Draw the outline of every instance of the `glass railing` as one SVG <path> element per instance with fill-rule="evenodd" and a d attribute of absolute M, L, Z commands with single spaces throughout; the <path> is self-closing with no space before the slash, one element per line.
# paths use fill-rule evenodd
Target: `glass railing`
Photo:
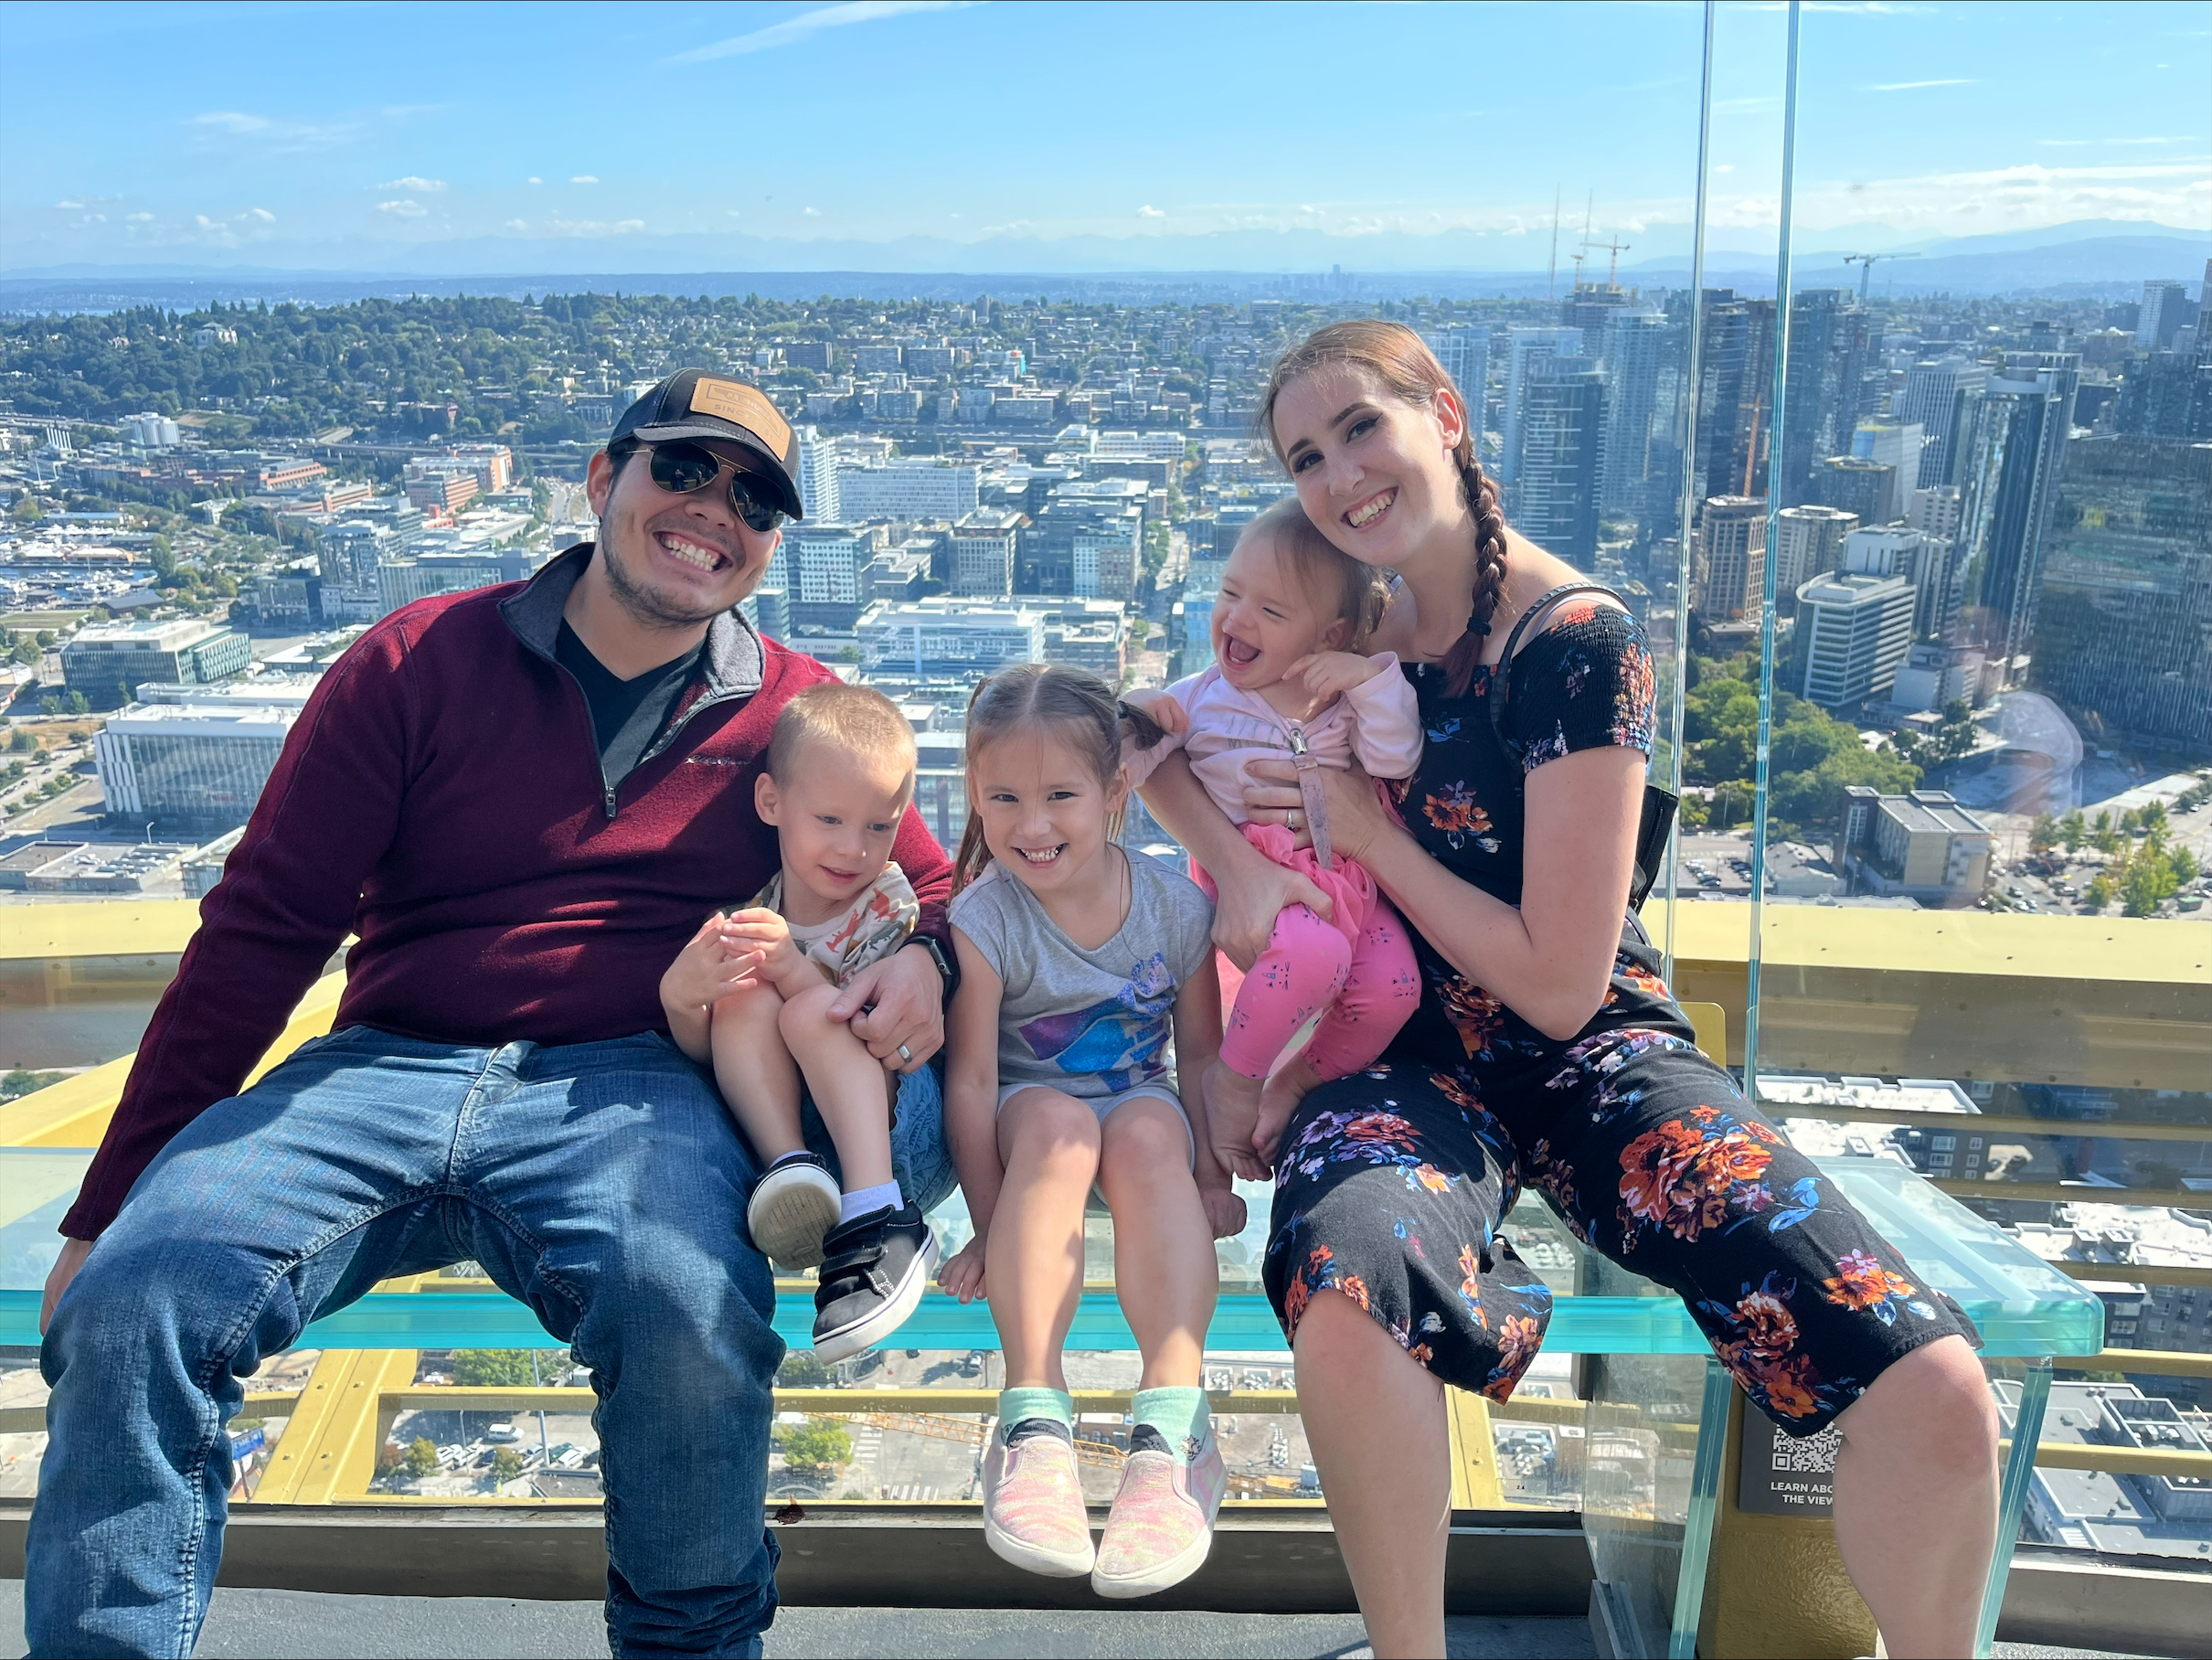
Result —
<path fill-rule="evenodd" d="M 1895 1227 L 2055 1271 L 2041 1295 L 2075 1325 L 2036 1351 L 1994 1292 L 1978 1303 L 2010 1427 L 2033 1411 L 2033 1354 L 2060 1355 L 2021 1537 L 2051 1551 L 2201 1559 L 2212 1345 L 2212 437 L 2185 388 L 2212 361 L 2202 279 L 2175 264 L 2204 149 L 2164 88 L 2206 55 L 2154 12 L 1731 5 L 1583 16 L 1436 8 L 1437 61 L 1521 63 L 1529 111 L 1438 113 L 1445 149 L 1471 124 L 1545 133 L 1484 181 L 1432 263 L 1388 271 L 1381 219 L 1332 275 L 1060 282 L 936 297 L 742 304 L 713 293 L 610 301 L 577 361 L 535 297 L 516 322 L 549 356 L 514 458 L 544 487 L 532 559 L 590 531 L 579 470 L 630 388 L 678 342 L 758 372 L 807 417 L 810 466 L 851 467 L 872 600 L 1121 601 L 1119 622 L 1058 619 L 1055 652 L 1155 680 L 1207 661 L 1206 618 L 1235 527 L 1284 486 L 1249 419 L 1274 355 L 1330 318 L 1382 312 L 1420 327 L 1463 385 L 1511 522 L 1627 597 L 1659 670 L 1655 777 L 1684 796 L 1671 856 L 1644 916 L 1679 996 L 1715 1007 L 1710 1048 L 1803 1150 L 1834 1164 Z M 57 1249 L 52 1227 L 105 1123 L 138 1037 L 195 927 L 193 851 L 239 814 L 178 771 L 175 825 L 101 816 L 82 790 L 101 715 L 71 712 L 61 683 L 11 704 L 0 798 L 0 1498 L 29 1493 L 41 1447 L 24 1306 Z M 250 1503 L 596 1504 L 589 1392 L 521 1307 L 459 1271 L 372 1295 L 264 1370 L 233 1433 Z M 1452 1397 L 1457 1506 L 1579 1514 L 1601 1577 L 1643 1600 L 1624 1616 L 1676 1645 L 1699 1516 L 1732 1503 L 1698 1464 L 1712 1373 L 1677 1306 L 1589 1255 L 1532 1199 L 1505 1229 L 1562 1300 L 1550 1347 L 1508 1404 Z M 970 1505 L 977 1434 L 997 1377 L 987 1320 L 931 1299 L 893 1351 L 784 1376 L 772 1479 L 780 1500 Z M 1267 1195 L 1252 1189 L 1245 1235 L 1220 1244 L 1224 1297 L 1207 1357 L 1239 1504 L 1318 1505 L 1287 1354 L 1257 1282 Z M 829 604 L 797 548 L 754 607 L 770 631 L 931 709 L 917 804 L 948 846 L 966 822 L 956 727 L 962 676 L 921 662 L 867 666 L 861 604 Z M 1098 1218 L 1075 1339 L 1087 1482 L 1103 1495 L 1135 1376 Z M 948 514 L 867 509 L 889 457 L 957 462 L 1017 542 L 962 567 Z M 59 437 L 19 415 L 0 473 L 61 512 L 149 508 Z M 1144 531 L 1129 557 L 1078 545 L 1053 490 L 1088 478 L 1141 482 Z M 376 606 L 376 539 L 337 514 L 318 544 L 330 603 Z M 48 674 L 81 611 L 6 588 L 5 646 Z M 2080 83 L 2025 123 L 2016 92 L 2060 62 Z M 1558 110 L 1633 105 L 1631 145 Z M 481 420 L 513 387 L 457 391 L 454 418 Z M 365 430 L 318 454 L 389 469 Z M 335 1006 L 326 980 L 292 1025 L 303 1037 Z M 965 1236 L 957 1200 L 934 1219 L 948 1248 Z M 1343 35 L 1405 26 L 1345 10 Z"/>

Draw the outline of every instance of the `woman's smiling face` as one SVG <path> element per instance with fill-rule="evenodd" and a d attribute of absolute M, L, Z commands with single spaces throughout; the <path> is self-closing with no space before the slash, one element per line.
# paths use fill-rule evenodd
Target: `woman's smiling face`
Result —
<path fill-rule="evenodd" d="M 1273 410 L 1272 432 L 1309 518 L 1341 550 L 1372 566 L 1400 569 L 1441 522 L 1464 510 L 1460 474 L 1451 453 L 1466 431 L 1464 409 L 1450 388 L 1441 388 L 1427 404 L 1409 403 L 1364 367 L 1329 362 L 1287 384 L 1279 394 Z"/>

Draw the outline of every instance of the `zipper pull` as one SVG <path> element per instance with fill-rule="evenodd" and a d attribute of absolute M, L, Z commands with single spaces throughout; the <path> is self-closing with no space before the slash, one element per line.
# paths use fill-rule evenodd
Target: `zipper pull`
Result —
<path fill-rule="evenodd" d="M 616 791 L 608 788 L 604 795 L 604 810 L 606 817 L 610 820 L 615 819 L 617 813 Z"/>
<path fill-rule="evenodd" d="M 1291 748 L 1294 756 L 1304 757 L 1309 753 L 1309 747 L 1301 724 L 1295 721 L 1288 723 L 1289 737 Z"/>

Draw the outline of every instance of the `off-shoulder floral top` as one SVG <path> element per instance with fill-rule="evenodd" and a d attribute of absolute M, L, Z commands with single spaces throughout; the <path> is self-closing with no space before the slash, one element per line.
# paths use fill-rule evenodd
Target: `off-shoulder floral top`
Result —
<path fill-rule="evenodd" d="M 1479 666 L 1462 696 L 1450 697 L 1442 666 L 1409 663 L 1402 669 L 1415 688 L 1427 742 L 1414 777 L 1388 789 L 1409 832 L 1452 874 L 1509 904 L 1518 905 L 1522 893 L 1526 776 L 1544 764 L 1580 750 L 1617 745 L 1652 752 L 1655 698 L 1654 663 L 1641 622 L 1612 605 L 1580 598 L 1569 600 L 1514 658 L 1503 745 L 1493 732 L 1488 705 L 1497 668 Z M 1621 948 L 1605 1003 L 1584 1031 L 1565 1042 L 1547 1038 L 1484 989 L 1469 983 L 1416 928 L 1411 930 L 1424 984 L 1421 1003 L 1384 1059 L 1456 1071 L 1508 1120 L 1542 1103 L 1527 1095 L 1556 1075 L 1569 1051 L 1603 1033 L 1628 1027 L 1693 1035 L 1660 977 L 1660 960 L 1633 915 L 1624 917 Z"/>

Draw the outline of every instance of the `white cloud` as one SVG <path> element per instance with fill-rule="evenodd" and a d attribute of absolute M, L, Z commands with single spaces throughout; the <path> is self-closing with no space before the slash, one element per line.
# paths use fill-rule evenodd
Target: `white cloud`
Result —
<path fill-rule="evenodd" d="M 239 111 L 216 111 L 191 117 L 184 124 L 197 131 L 203 139 L 251 141 L 275 154 L 294 154 L 329 148 L 356 137 L 362 130 L 357 122 L 317 123 L 288 121 Z"/>
<path fill-rule="evenodd" d="M 429 210 L 411 199 L 385 200 L 378 205 L 378 211 L 403 218 L 416 218 L 425 216 Z"/>
<path fill-rule="evenodd" d="M 76 200 L 63 200 L 55 204 L 56 208 L 62 210 L 81 210 L 84 207 L 85 203 Z"/>
<path fill-rule="evenodd" d="M 803 209 L 803 217 L 821 217 L 821 210 L 812 207 L 807 207 Z"/>
<path fill-rule="evenodd" d="M 542 178 L 538 176 L 533 176 L 527 178 L 526 183 L 531 186 L 540 186 L 543 182 Z"/>
<path fill-rule="evenodd" d="M 575 220 L 555 218 L 545 222 L 543 229 L 552 235 L 574 238 L 593 239 L 624 235 L 641 231 L 644 229 L 644 220 L 633 218 L 617 221 Z"/>
<path fill-rule="evenodd" d="M 153 221 L 155 216 L 151 213 L 143 211 L 131 214 L 126 218 L 130 223 L 149 223 Z"/>
<path fill-rule="evenodd" d="M 2212 157 L 2198 156 L 2138 164 L 2054 167 L 2033 164 L 1983 171 L 1929 174 L 1891 179 L 1800 181 L 1794 215 L 1807 228 L 1842 227 L 1877 218 L 1897 229 L 1961 236 L 2031 229 L 2091 218 L 2149 220 L 2189 227 L 2212 223 Z M 1776 200 L 1770 194 L 1715 203 L 1713 223 L 1733 227 L 1771 226 L 1776 221 Z"/>
<path fill-rule="evenodd" d="M 824 29 L 845 27 L 909 14 L 962 8 L 968 0 L 849 0 L 845 3 L 821 7 L 763 28 L 716 42 L 670 58 L 667 62 L 697 63 L 760 51 L 795 43 Z"/>
<path fill-rule="evenodd" d="M 250 218 L 263 223 L 274 223 L 276 216 L 269 210 L 260 208 L 254 208 L 242 217 Z"/>
<path fill-rule="evenodd" d="M 520 218 L 513 218 L 505 222 L 505 229 L 519 232 L 526 230 L 528 227 L 526 221 Z"/>
<path fill-rule="evenodd" d="M 596 185 L 601 182 L 596 176 L 587 175 L 580 175 L 571 176 L 569 182 L 574 185 Z"/>
<path fill-rule="evenodd" d="M 414 176 L 408 176 L 375 186 L 378 190 L 394 190 L 417 194 L 442 192 L 448 187 L 444 181 Z"/>
<path fill-rule="evenodd" d="M 1953 86 L 1979 84 L 1975 79 L 1946 78 L 1871 85 L 1861 90 L 1880 92 L 1888 92 Z"/>
<path fill-rule="evenodd" d="M 1164 211 L 1149 205 L 1139 207 L 1137 213 L 1138 217 L 1145 218 L 1163 218 L 1167 217 Z"/>
<path fill-rule="evenodd" d="M 739 210 L 734 209 L 727 210 L 728 218 L 742 218 Z"/>

